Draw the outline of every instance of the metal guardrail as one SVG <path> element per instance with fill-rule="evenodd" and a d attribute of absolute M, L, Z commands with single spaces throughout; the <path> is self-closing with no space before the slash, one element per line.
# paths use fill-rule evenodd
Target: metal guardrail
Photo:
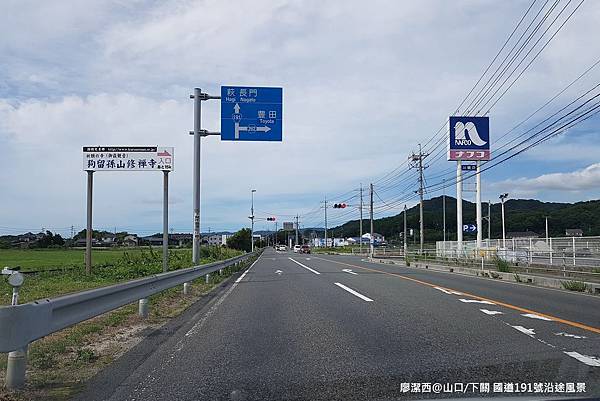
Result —
<path fill-rule="evenodd" d="M 39 300 L 20 305 L 0 307 L 0 352 L 4 353 L 25 348 L 33 341 L 76 324 L 168 289 L 191 281 L 216 271 L 246 260 L 258 253 L 254 252 L 242 255 L 226 260 L 179 270 L 172 271 L 109 286 L 66 295 L 51 299 Z"/>

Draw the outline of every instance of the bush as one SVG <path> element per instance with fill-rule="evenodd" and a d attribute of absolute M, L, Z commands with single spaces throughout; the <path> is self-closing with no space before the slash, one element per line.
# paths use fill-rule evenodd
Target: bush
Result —
<path fill-rule="evenodd" d="M 497 271 L 502 272 L 507 272 L 507 273 L 511 271 L 510 266 L 510 264 L 506 261 L 499 258 L 497 258 L 495 259 L 495 263 L 497 270 Z"/>
<path fill-rule="evenodd" d="M 587 286 L 586 283 L 579 281 L 563 281 L 565 282 L 561 282 L 562 287 L 567 290 L 572 291 L 583 292 L 587 290 Z"/>

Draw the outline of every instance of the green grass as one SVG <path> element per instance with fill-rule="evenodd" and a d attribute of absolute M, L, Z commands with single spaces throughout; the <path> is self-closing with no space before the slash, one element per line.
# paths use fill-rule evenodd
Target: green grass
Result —
<path fill-rule="evenodd" d="M 561 286 L 562 285 L 564 289 L 572 291 L 580 292 L 584 292 L 588 289 L 587 285 L 583 282 L 573 280 L 575 281 L 567 281 L 561 282 Z"/>
<path fill-rule="evenodd" d="M 56 268 L 84 267 L 84 260 L 85 250 L 81 249 L 0 249 L 0 268 L 6 266 L 10 267 L 21 266 L 22 271 L 40 270 Z M 93 249 L 92 254 L 93 265 L 98 265 L 111 264 L 116 262 L 126 254 L 133 256 L 137 256 L 149 251 L 150 247 L 142 247 L 138 248 Z M 189 252 L 189 249 L 171 249 L 170 252 L 183 253 Z M 161 253 L 160 249 L 156 250 Z"/>
<path fill-rule="evenodd" d="M 496 257 L 495 262 L 498 272 L 509 272 L 511 271 L 510 264 L 506 261 Z"/>
<path fill-rule="evenodd" d="M 77 265 L 70 269 L 57 272 L 42 272 L 38 274 L 26 275 L 24 283 L 20 290 L 19 303 L 23 303 L 35 300 L 54 297 L 60 295 L 108 285 L 119 282 L 126 281 L 162 272 L 162 253 L 146 248 L 147 249 L 100 251 L 95 253 L 111 252 L 112 261 L 108 262 L 95 264 L 91 275 L 86 274 L 83 264 Z M 225 248 L 211 247 L 203 247 L 201 251 L 201 263 L 208 263 L 218 260 L 226 259 L 240 254 L 241 252 Z M 169 261 L 170 270 L 191 267 L 192 250 L 187 249 L 170 250 Z M 12 289 L 5 280 L 0 280 L 0 304 L 10 304 Z M 68 254 L 72 251 L 53 251 L 48 252 L 62 252 Z M 34 253 L 40 251 L 18 251 Z"/>

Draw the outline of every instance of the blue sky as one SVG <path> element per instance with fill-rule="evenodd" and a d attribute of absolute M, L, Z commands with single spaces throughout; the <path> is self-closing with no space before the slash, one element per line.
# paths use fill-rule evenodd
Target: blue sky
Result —
<path fill-rule="evenodd" d="M 88 145 L 158 145 L 176 147 L 175 171 L 171 177 L 171 226 L 176 232 L 192 230 L 192 138 L 186 133 L 193 128 L 193 103 L 188 97 L 195 86 L 216 95 L 221 85 L 279 86 L 284 88 L 284 138 L 282 143 L 230 143 L 213 137 L 203 140 L 202 181 L 202 230 L 235 230 L 248 223 L 251 188 L 256 188 L 256 216 L 276 215 L 280 223 L 298 213 L 304 226 L 323 225 L 320 200 L 345 201 L 356 206 L 356 188 L 372 182 L 385 202 L 399 209 L 389 209 L 376 198 L 376 216 L 398 213 L 403 204 L 414 205 L 415 181 L 403 166 L 409 154 L 432 137 L 472 87 L 512 31 L 532 1 L 421 1 L 417 2 L 225 1 L 11 1 L 1 3 L 0 23 L 0 143 L 4 156 L 0 179 L 3 189 L 0 213 L 0 234 L 49 228 L 67 235 L 72 224 L 77 231 L 85 225 L 85 174 L 81 169 L 81 147 Z M 575 201 L 599 198 L 600 179 L 598 121 L 596 117 L 482 175 L 483 199 L 496 199 L 500 192 L 510 192 L 511 196 L 556 201 Z M 511 129 L 598 60 L 600 4 L 587 0 L 517 82 L 490 112 L 492 153 L 500 135 Z M 161 230 L 161 174 L 141 173 L 96 173 L 94 223 L 97 228 L 153 233 Z M 600 67 L 594 69 L 506 139 L 515 137 L 599 82 Z M 453 176 L 454 165 L 443 158 L 431 161 L 425 175 L 429 185 Z M 219 103 L 203 103 L 203 128 L 219 130 Z M 358 216 L 354 207 L 343 211 L 329 210 L 330 226 Z M 555 12 L 568 5 L 559 24 L 579 2 L 560 1 Z M 395 169 L 401 175 L 378 187 L 377 180 Z M 258 221 L 257 229 L 268 228 L 266 221 Z M 442 191 L 428 191 L 427 197 L 440 195 Z M 532 13 L 545 3 L 535 3 Z"/>

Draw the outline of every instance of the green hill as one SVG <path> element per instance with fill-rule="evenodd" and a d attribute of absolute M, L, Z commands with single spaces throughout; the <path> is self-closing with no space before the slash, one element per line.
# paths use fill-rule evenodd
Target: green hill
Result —
<path fill-rule="evenodd" d="M 537 200 L 527 199 L 510 199 L 505 203 L 506 225 L 507 232 L 524 231 L 533 231 L 541 236 L 545 236 L 545 216 L 549 216 L 549 236 L 564 236 L 566 229 L 578 228 L 583 230 L 584 236 L 600 235 L 600 200 L 572 203 L 541 202 Z M 432 242 L 443 239 L 443 201 L 441 196 L 424 201 L 424 216 L 425 238 L 426 242 Z M 399 239 L 399 235 L 403 228 L 403 213 L 393 216 L 374 220 L 374 231 L 383 234 L 387 240 L 392 242 Z M 446 195 L 446 224 L 447 240 L 456 240 L 456 199 Z M 491 238 L 501 238 L 501 203 L 491 203 Z M 352 220 L 342 225 L 331 229 L 334 236 L 359 236 L 359 220 Z M 475 223 L 475 204 L 468 201 L 463 201 L 463 224 Z M 407 227 L 418 231 L 419 225 L 419 209 L 418 205 L 407 210 Z M 483 225 L 483 238 L 487 238 L 487 223 L 484 218 Z M 363 220 L 363 230 L 367 233 L 369 225 L 368 218 Z M 487 216 L 488 205 L 486 201 L 482 205 L 483 216 Z M 464 239 L 475 239 L 475 234 L 465 234 Z"/>

